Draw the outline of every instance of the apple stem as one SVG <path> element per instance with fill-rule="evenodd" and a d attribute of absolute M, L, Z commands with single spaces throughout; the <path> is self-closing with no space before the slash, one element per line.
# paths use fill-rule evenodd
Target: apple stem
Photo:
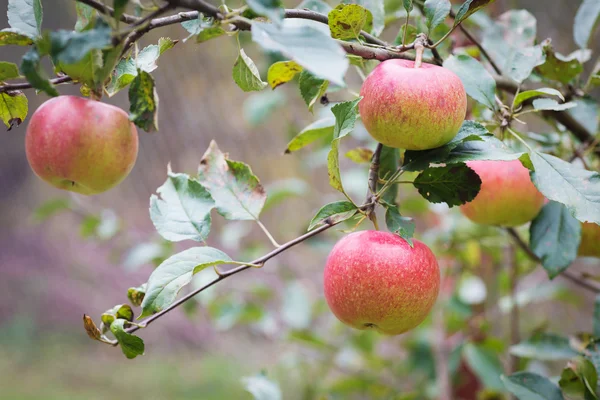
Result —
<path fill-rule="evenodd" d="M 422 64 L 422 59 L 425 47 L 422 44 L 418 43 L 420 44 L 415 44 L 416 55 L 415 59 L 414 68 L 420 68 Z"/>
<path fill-rule="evenodd" d="M 425 48 L 425 46 L 427 42 L 427 38 L 424 34 L 419 34 L 416 39 L 414 43 L 414 47 L 416 52 L 414 67 L 415 68 L 420 68 L 422 64 L 422 60 Z"/>

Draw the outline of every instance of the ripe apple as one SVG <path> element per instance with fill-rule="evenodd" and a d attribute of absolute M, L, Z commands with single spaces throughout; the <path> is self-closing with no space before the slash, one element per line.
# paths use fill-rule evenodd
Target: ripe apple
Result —
<path fill-rule="evenodd" d="M 440 285 L 440 274 L 437 261 L 431 250 L 425 244 L 413 239 L 414 249 L 400 236 L 388 232 L 376 231 L 360 231 L 347 235 L 336 244 L 329 255 L 324 272 L 324 290 L 327 303 L 337 318 L 347 325 L 361 330 L 374 329 L 384 334 L 395 335 L 405 332 L 417 326 L 425 319 L 436 300 Z"/>
<path fill-rule="evenodd" d="M 596 257 L 600 258 L 600 226 L 594 223 L 583 223 L 582 225 L 581 240 L 578 252 L 578 256 L 591 257 Z"/>
<path fill-rule="evenodd" d="M 411 150 L 424 150 L 439 147 L 449 142 L 458 132 L 465 118 L 467 109 L 467 96 L 463 85 L 457 75 L 445 68 L 425 63 L 414 69 L 414 61 L 395 59 L 382 62 L 369 74 L 362 86 L 360 95 L 364 97 L 359 104 L 360 115 L 364 125 L 373 138 L 386 146 Z"/>
<path fill-rule="evenodd" d="M 32 116 L 26 132 L 26 155 L 32 170 L 43 180 L 58 188 L 88 195 L 104 192 L 118 184 L 128 175 L 136 161 L 138 149 L 138 137 L 136 127 L 130 122 L 126 112 L 114 106 L 88 99 L 71 96 L 59 96 L 48 100 L 38 108 Z"/>
<path fill-rule="evenodd" d="M 466 164 L 478 174 L 482 182 L 480 191 L 474 200 L 461 206 L 460 209 L 464 215 L 474 222 L 482 224 L 510 227 L 518 226 L 530 221 L 536 217 L 543 205 L 545 198 L 537 189 L 530 180 L 529 170 L 523 166 L 519 160 L 510 161 L 470 161 Z"/>

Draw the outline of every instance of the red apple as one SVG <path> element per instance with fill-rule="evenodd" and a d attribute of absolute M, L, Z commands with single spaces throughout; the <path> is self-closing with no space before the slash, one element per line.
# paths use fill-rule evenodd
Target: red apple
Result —
<path fill-rule="evenodd" d="M 423 150 L 439 147 L 449 142 L 458 132 L 465 118 L 467 109 L 467 96 L 463 85 L 457 75 L 445 68 L 425 63 L 415 69 L 413 61 L 394 59 L 382 62 L 372 71 L 362 85 L 361 94 L 364 97 L 359 104 L 360 115 L 364 125 L 373 138 L 386 146 L 411 150 Z"/>
<path fill-rule="evenodd" d="M 460 207 L 462 213 L 474 222 L 482 224 L 510 227 L 518 226 L 528 222 L 535 218 L 544 204 L 544 197 L 533 184 L 530 179 L 529 170 L 523 166 L 519 160 L 510 161 L 470 161 L 466 164 L 478 174 L 482 182 L 480 191 L 474 200 Z"/>
<path fill-rule="evenodd" d="M 138 150 L 138 137 L 136 127 L 130 122 L 126 112 L 114 106 L 92 100 L 71 96 L 60 96 L 48 100 L 38 108 L 32 116 L 26 132 L 26 155 L 32 170 L 43 180 L 58 188 L 89 195 L 103 192 L 117 185 L 129 174 L 135 163 Z"/>
<path fill-rule="evenodd" d="M 435 302 L 438 295 L 440 283 L 440 274 L 438 264 L 432 251 L 424 244 L 417 240 L 413 240 L 414 248 L 398 235 L 380 231 L 360 231 L 347 235 L 336 244 L 329 255 L 324 272 L 324 290 L 327 303 L 336 317 L 349 326 L 359 329 L 374 329 L 384 334 L 397 335 L 416 327 L 425 319 Z"/>
<path fill-rule="evenodd" d="M 600 226 L 594 223 L 582 223 L 581 241 L 578 252 L 578 256 L 591 257 L 596 257 L 600 258 Z"/>

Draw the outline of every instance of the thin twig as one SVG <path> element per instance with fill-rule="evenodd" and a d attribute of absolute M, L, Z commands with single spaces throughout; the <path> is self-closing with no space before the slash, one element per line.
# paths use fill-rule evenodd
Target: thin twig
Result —
<path fill-rule="evenodd" d="M 28 89 L 32 88 L 31 84 L 27 82 L 17 83 L 0 85 L 0 93 L 7 93 L 13 91 Z M 66 76 L 62 76 L 54 78 L 49 80 L 53 85 L 68 83 L 73 81 L 72 77 Z"/>
<path fill-rule="evenodd" d="M 584 279 L 579 277 L 568 271 L 563 271 L 559 276 L 569 280 L 574 283 L 594 293 L 600 293 L 600 287 L 588 282 Z M 532 261 L 540 262 L 540 260 L 519 235 L 514 228 L 507 228 L 506 230 L 516 243 L 526 254 Z"/>
<path fill-rule="evenodd" d="M 258 224 L 261 229 L 265 234 L 274 247 L 280 247 L 280 246 L 266 227 L 260 220 L 256 219 L 257 224 Z"/>
<path fill-rule="evenodd" d="M 114 9 L 106 5 L 99 1 L 95 0 L 74 0 L 77 2 L 88 5 L 103 14 L 109 15 L 114 18 L 115 13 Z M 127 14 L 123 14 L 120 16 L 120 20 L 128 24 L 133 24 L 140 20 L 140 18 Z"/>
<path fill-rule="evenodd" d="M 197 289 L 181 298 L 166 308 L 142 321 L 139 326 L 133 326 L 126 330 L 129 333 L 133 333 L 142 327 L 146 327 L 151 323 L 205 290 L 217 283 L 227 278 L 252 267 L 249 265 L 244 265 L 222 273 L 212 281 L 202 287 Z M 250 264 L 257 265 L 262 265 L 272 258 L 294 246 L 306 240 L 323 232 L 340 223 L 342 221 L 328 221 L 328 223 L 309 232 L 280 246 L 263 256 L 251 262 Z"/>

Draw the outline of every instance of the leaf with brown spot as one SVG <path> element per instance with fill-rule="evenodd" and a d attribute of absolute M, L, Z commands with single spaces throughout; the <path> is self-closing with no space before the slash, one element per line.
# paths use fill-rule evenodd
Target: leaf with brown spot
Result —
<path fill-rule="evenodd" d="M 91 317 L 85 314 L 84 313 L 83 318 L 84 330 L 85 328 L 87 334 L 91 339 L 96 340 L 101 340 L 101 333 L 94 322 Z"/>
<path fill-rule="evenodd" d="M 281 61 L 275 63 L 271 65 L 268 71 L 267 78 L 268 83 L 273 90 L 278 86 L 288 82 L 294 78 L 298 73 L 302 72 L 303 68 L 294 61 Z"/>
<path fill-rule="evenodd" d="M 257 220 L 266 200 L 266 192 L 247 164 L 241 162 L 229 160 L 226 154 L 220 151 L 215 141 L 212 141 L 200 163 L 198 177 L 201 184 L 208 189 L 216 204 L 217 211 L 228 220 Z"/>
<path fill-rule="evenodd" d="M 360 34 L 361 30 L 370 31 L 373 25 L 373 17 L 372 12 L 361 6 L 356 4 L 339 4 L 336 8 L 329 12 L 328 17 L 328 22 L 332 37 L 338 39 L 352 39 L 357 38 Z"/>
<path fill-rule="evenodd" d="M 21 92 L 0 93 L 0 118 L 6 125 L 9 131 L 14 127 L 19 126 L 26 117 L 28 112 L 28 98 Z"/>
<path fill-rule="evenodd" d="M 130 120 L 138 126 L 148 132 L 158 131 L 158 96 L 153 77 L 148 73 L 138 68 L 138 74 L 131 83 L 129 90 L 130 112 Z"/>

